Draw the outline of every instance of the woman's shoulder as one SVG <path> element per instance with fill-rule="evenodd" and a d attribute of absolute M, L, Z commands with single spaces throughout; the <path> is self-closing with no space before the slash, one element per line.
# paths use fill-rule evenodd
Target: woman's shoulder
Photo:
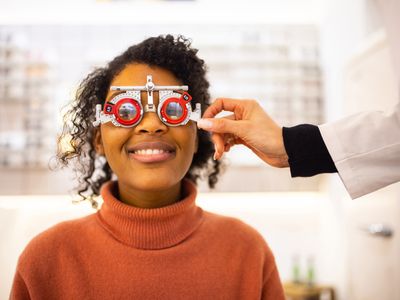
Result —
<path fill-rule="evenodd" d="M 62 239 L 64 242 L 66 236 L 75 236 L 75 234 L 82 234 L 82 230 L 86 228 L 91 225 L 91 223 L 95 222 L 95 217 L 94 219 L 95 214 L 91 214 L 86 216 L 74 219 L 63 221 L 52 226 L 40 233 L 35 237 L 33 238 L 32 242 L 36 241 L 40 241 L 43 243 L 49 242 L 53 242 L 58 239 Z"/>
<path fill-rule="evenodd" d="M 227 216 L 205 211 L 205 225 L 216 234 L 219 235 L 225 239 L 232 238 L 237 241 L 241 241 L 247 244 L 257 244 L 267 246 L 266 242 L 263 236 L 253 227 L 238 218 Z"/>
<path fill-rule="evenodd" d="M 94 222 L 96 222 L 95 217 L 95 213 L 87 216 L 75 219 L 64 221 L 50 227 L 32 238 L 23 251 L 20 256 L 19 261 L 20 264 L 30 264 L 32 259 L 38 260 L 43 259 L 50 259 L 65 248 L 70 247 L 84 239 Z"/>

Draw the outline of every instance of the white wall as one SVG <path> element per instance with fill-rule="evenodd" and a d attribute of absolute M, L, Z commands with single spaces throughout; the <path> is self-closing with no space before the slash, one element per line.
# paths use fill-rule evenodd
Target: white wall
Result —
<path fill-rule="evenodd" d="M 346 115 L 344 98 L 344 84 L 346 68 L 352 58 L 364 44 L 367 38 L 382 27 L 383 23 L 375 0 L 355 0 L 351 1 L 341 0 L 326 0 L 321 25 L 321 44 L 322 64 L 324 68 L 325 84 L 325 114 L 328 121 L 336 120 Z M 347 299 L 348 285 L 348 274 L 346 246 L 347 229 L 345 226 L 346 222 L 344 212 L 346 204 L 351 201 L 338 176 L 330 176 L 327 188 L 327 192 L 330 204 L 325 208 L 329 210 L 326 221 L 331 229 L 329 236 L 325 237 L 326 244 L 323 251 L 325 255 L 329 255 L 334 259 L 325 262 L 321 276 L 327 278 L 337 286 L 339 299 Z"/>
<path fill-rule="evenodd" d="M 343 116 L 343 89 L 345 68 L 351 58 L 364 43 L 366 38 L 371 34 L 382 27 L 382 22 L 377 5 L 374 0 L 355 0 L 351 1 L 341 0 L 325 0 L 324 11 L 321 20 L 321 48 L 322 64 L 324 68 L 325 82 L 325 96 L 326 102 L 325 112 L 328 120 L 334 120 Z"/>
<path fill-rule="evenodd" d="M 85 0 L 59 1 L 43 0 L 34 2 L 27 0 L 0 0 L 0 24 L 82 24 L 140 24 L 147 23 L 159 24 L 163 23 L 172 24 L 208 23 L 223 24 L 231 23 L 235 24 L 242 23 L 315 23 L 320 19 L 323 1 L 317 0 L 284 0 L 276 1 L 266 0 L 230 1 L 226 0 L 166 1 L 131 0 L 110 2 L 106 1 Z M 20 6 L 24 5 L 23 11 Z"/>

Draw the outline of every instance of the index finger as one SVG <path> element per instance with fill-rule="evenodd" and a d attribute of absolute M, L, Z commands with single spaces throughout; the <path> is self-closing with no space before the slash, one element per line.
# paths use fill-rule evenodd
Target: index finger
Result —
<path fill-rule="evenodd" d="M 243 109 L 244 101 L 246 100 L 241 100 L 230 98 L 217 98 L 206 110 L 202 118 L 212 118 L 222 111 L 227 111 L 234 112 L 235 114 L 242 111 Z"/>

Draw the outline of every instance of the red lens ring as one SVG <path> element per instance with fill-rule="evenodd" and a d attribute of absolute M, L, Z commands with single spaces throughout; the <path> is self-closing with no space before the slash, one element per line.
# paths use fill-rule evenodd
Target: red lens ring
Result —
<path fill-rule="evenodd" d="M 168 123 L 174 125 L 182 123 L 186 118 L 188 114 L 187 108 L 186 105 L 187 102 L 181 99 L 181 98 L 172 97 L 170 98 L 169 98 L 163 102 L 162 107 L 160 111 L 161 115 L 166 121 Z M 168 104 L 172 102 L 176 102 L 182 107 L 183 111 L 182 116 L 178 119 L 174 120 L 169 118 L 165 112 L 165 108 L 169 105 Z"/>
<path fill-rule="evenodd" d="M 125 126 L 130 126 L 134 125 L 140 120 L 141 116 L 141 107 L 137 101 L 135 99 L 131 98 L 124 98 L 122 99 L 121 99 L 115 104 L 114 109 L 114 114 L 117 122 Z M 126 103 L 130 103 L 134 105 L 136 109 L 137 113 L 135 118 L 134 119 L 130 121 L 126 121 L 119 117 L 119 116 L 118 112 L 121 105 L 125 104 Z"/>

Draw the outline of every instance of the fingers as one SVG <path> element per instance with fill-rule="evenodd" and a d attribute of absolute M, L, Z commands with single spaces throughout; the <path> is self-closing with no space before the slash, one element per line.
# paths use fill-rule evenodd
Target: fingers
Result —
<path fill-rule="evenodd" d="M 243 117 L 251 111 L 255 101 L 233 99 L 231 98 L 217 98 L 207 109 L 200 120 L 197 123 L 198 128 L 212 132 L 212 139 L 215 149 L 214 159 L 219 159 L 222 157 L 223 153 L 229 151 L 231 147 L 243 140 L 245 136 L 244 136 L 250 129 L 251 125 L 246 118 L 246 121 Z M 220 118 L 213 118 L 219 113 L 223 111 L 229 111 L 234 113 L 230 115 Z"/>
<path fill-rule="evenodd" d="M 215 150 L 214 156 L 214 160 L 217 160 L 223 157 L 224 152 L 229 152 L 229 151 L 234 145 L 239 144 L 241 143 L 237 141 L 236 137 L 230 134 L 224 134 L 214 133 L 211 135 L 211 139 L 214 144 Z"/>
<path fill-rule="evenodd" d="M 206 118 L 206 119 L 203 118 L 198 121 L 197 120 L 197 124 L 198 128 L 204 129 L 209 131 L 213 131 L 211 130 L 210 130 L 213 126 L 214 119 L 210 118 Z M 229 115 L 222 117 L 224 119 L 232 120 L 236 120 L 235 116 L 236 115 L 233 114 Z"/>
<path fill-rule="evenodd" d="M 214 160 L 217 160 L 221 158 L 224 152 L 224 147 L 225 149 L 224 143 L 224 139 L 222 135 L 220 134 L 214 133 L 211 135 L 211 139 L 214 144 L 215 150 L 214 156 Z"/>
<path fill-rule="evenodd" d="M 218 98 L 208 107 L 203 115 L 203 118 L 212 118 L 216 116 L 219 112 L 224 111 L 229 111 L 233 112 L 242 111 L 245 105 L 246 105 L 246 101 L 242 100 L 235 99 L 229 98 Z"/>
<path fill-rule="evenodd" d="M 230 152 L 228 151 L 232 148 L 231 147 L 235 145 L 235 141 L 234 138 L 229 138 L 227 139 L 226 140 L 224 146 L 224 152 Z"/>
<path fill-rule="evenodd" d="M 238 120 L 231 120 L 229 116 L 228 118 L 202 119 L 197 122 L 198 128 L 206 130 L 215 133 L 220 133 L 224 134 L 229 133 L 238 136 L 239 138 L 243 138 L 243 133 L 247 130 L 245 122 Z"/>

